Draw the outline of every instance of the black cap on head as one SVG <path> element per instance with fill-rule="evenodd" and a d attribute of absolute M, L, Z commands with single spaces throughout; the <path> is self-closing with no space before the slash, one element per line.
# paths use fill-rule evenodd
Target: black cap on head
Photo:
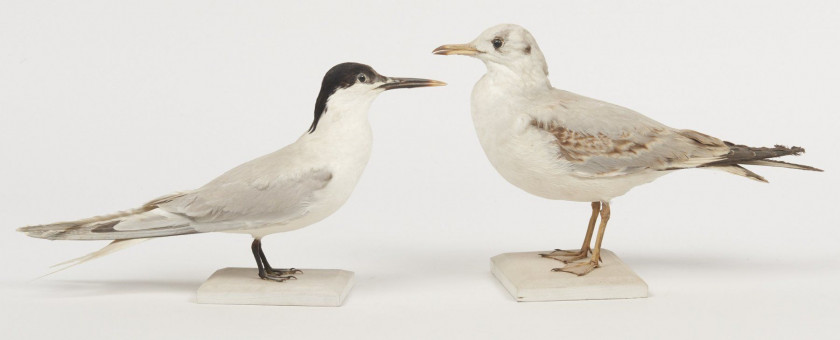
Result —
<path fill-rule="evenodd" d="M 333 94 L 340 89 L 349 87 L 358 82 L 371 83 L 383 77 L 376 72 L 373 68 L 367 65 L 358 63 L 348 62 L 339 64 L 331 68 L 324 76 L 319 94 L 316 103 L 314 113 L 314 120 L 309 130 L 309 133 L 314 132 L 321 117 L 325 113 L 327 100 Z"/>

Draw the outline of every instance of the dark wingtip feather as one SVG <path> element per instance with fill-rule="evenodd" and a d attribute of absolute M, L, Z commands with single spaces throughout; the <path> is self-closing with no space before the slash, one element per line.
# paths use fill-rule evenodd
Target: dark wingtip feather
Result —
<path fill-rule="evenodd" d="M 789 150 L 789 151 L 791 155 L 795 155 L 797 156 L 803 153 L 805 153 L 805 149 L 801 147 L 795 146 L 793 146 L 789 148 L 783 145 L 775 145 L 775 148 L 780 149 L 784 149 Z"/>
<path fill-rule="evenodd" d="M 769 181 L 767 180 L 762 176 L 750 170 L 737 165 L 734 166 L 738 168 L 739 168 L 745 172 L 745 176 L 751 179 L 761 182 L 765 183 L 769 183 Z"/>
<path fill-rule="evenodd" d="M 824 170 L 817 168 L 811 166 L 775 160 L 763 159 L 764 160 L 759 160 L 747 161 L 740 164 L 765 166 L 776 167 L 788 168 L 800 170 L 823 172 Z"/>
<path fill-rule="evenodd" d="M 753 179 L 759 182 L 765 183 L 769 183 L 769 181 L 763 177 L 761 176 L 749 176 L 749 178 Z"/>

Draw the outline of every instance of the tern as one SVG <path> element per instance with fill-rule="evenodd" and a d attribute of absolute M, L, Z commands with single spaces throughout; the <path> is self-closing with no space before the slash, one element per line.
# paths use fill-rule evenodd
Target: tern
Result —
<path fill-rule="evenodd" d="M 764 178 L 740 165 L 755 165 L 821 171 L 813 167 L 774 160 L 770 158 L 804 153 L 801 147 L 752 147 L 730 143 L 696 131 L 671 128 L 627 108 L 553 88 L 549 81 L 547 63 L 533 36 L 519 25 L 503 24 L 487 29 L 470 43 L 445 45 L 434 49 L 433 54 L 471 56 L 484 62 L 488 72 L 475 84 L 471 97 L 471 114 L 480 143 L 490 162 L 503 178 L 527 192 L 547 199 L 591 202 L 592 213 L 581 249 L 569 251 L 559 250 L 542 255 L 568 264 L 552 270 L 580 275 L 586 275 L 599 265 L 601 244 L 610 214 L 610 201 L 635 187 L 677 170 L 692 168 L 703 168 L 720 170 L 766 183 Z M 589 246 L 599 214 L 601 219 L 594 247 Z"/>
<path fill-rule="evenodd" d="M 76 221 L 23 227 L 18 230 L 29 236 L 53 240 L 115 240 L 97 253 L 66 262 L 74 265 L 109 253 L 149 238 L 212 232 L 244 233 L 253 235 L 251 249 L 257 265 L 259 278 L 282 282 L 301 272 L 295 269 L 275 269 L 270 266 L 262 249 L 261 240 L 266 235 L 302 228 L 322 220 L 342 206 L 352 193 L 370 157 L 372 145 L 372 133 L 367 113 L 375 98 L 385 90 L 446 85 L 441 81 L 413 78 L 394 78 L 381 75 L 368 65 L 356 63 L 343 63 L 333 67 L 325 74 L 314 110 L 314 119 L 308 130 L 293 143 L 281 149 L 238 166 L 197 189 L 164 196 L 149 202 L 136 209 Z"/>

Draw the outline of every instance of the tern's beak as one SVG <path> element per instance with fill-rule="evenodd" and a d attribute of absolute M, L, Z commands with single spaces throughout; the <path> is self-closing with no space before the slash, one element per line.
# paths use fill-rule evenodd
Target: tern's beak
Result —
<path fill-rule="evenodd" d="M 390 78 L 389 76 L 384 84 L 380 85 L 379 88 L 386 90 L 401 88 L 430 87 L 428 86 L 441 86 L 448 85 L 444 82 L 434 80 L 414 78 Z"/>
<path fill-rule="evenodd" d="M 453 44 L 449 45 L 444 45 L 440 46 L 433 50 L 433 54 L 440 55 L 463 55 L 472 56 L 476 55 L 480 53 L 475 47 L 469 44 Z"/>

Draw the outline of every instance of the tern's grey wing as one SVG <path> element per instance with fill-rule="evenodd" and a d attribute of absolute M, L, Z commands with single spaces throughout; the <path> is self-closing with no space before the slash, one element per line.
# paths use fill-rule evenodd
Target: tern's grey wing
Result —
<path fill-rule="evenodd" d="M 565 161 L 575 174 L 582 177 L 606 177 L 630 174 L 646 170 L 664 170 L 693 167 L 718 160 L 730 151 L 724 142 L 716 138 L 691 130 L 676 130 L 668 127 L 629 109 L 559 90 L 550 100 L 558 103 L 548 106 L 550 110 L 537 110 L 531 123 L 533 127 L 553 136 L 551 140 L 557 150 L 557 156 Z"/>
<path fill-rule="evenodd" d="M 332 178 L 332 173 L 327 169 L 315 168 L 286 173 L 280 176 L 271 176 L 277 172 L 260 173 L 260 167 L 241 167 L 233 170 L 201 188 L 184 194 L 158 206 L 169 212 L 187 217 L 201 226 L 202 231 L 220 231 L 232 229 L 242 229 L 255 228 L 269 224 L 284 223 L 306 215 L 317 191 L 327 186 Z"/>
<path fill-rule="evenodd" d="M 311 205 L 318 199 L 318 191 L 326 187 L 332 179 L 332 172 L 326 167 L 301 166 L 296 160 L 297 150 L 286 148 L 243 164 L 227 172 L 199 189 L 158 198 L 137 209 L 104 216 L 99 216 L 83 220 L 25 227 L 20 230 L 34 237 L 53 239 L 119 240 L 168 236 L 205 232 L 249 229 L 290 222 L 307 214 Z"/>

